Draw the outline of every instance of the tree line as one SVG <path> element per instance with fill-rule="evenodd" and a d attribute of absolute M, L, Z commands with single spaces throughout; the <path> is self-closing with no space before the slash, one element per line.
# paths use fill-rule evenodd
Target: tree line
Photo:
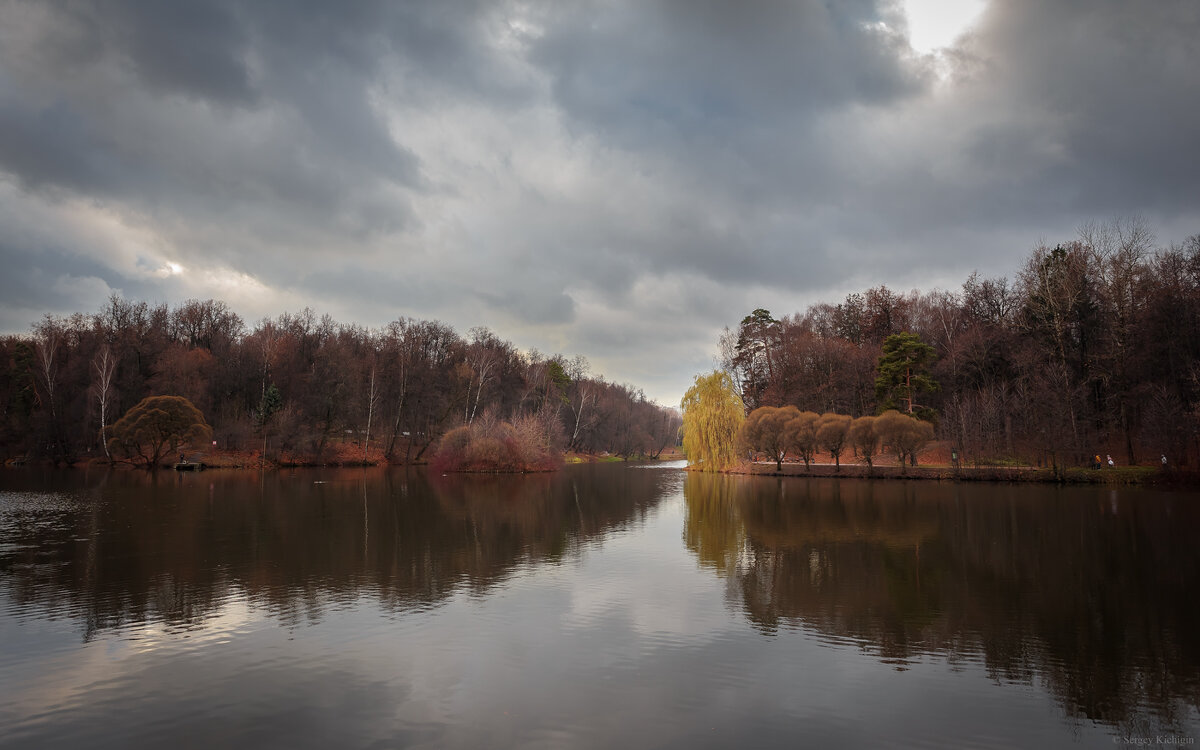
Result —
<path fill-rule="evenodd" d="M 43 318 L 28 335 L 0 337 L 0 452 L 9 457 L 22 456 L 65 462 L 104 456 L 113 423 L 145 397 L 159 395 L 184 396 L 204 415 L 219 449 L 300 455 L 319 463 L 351 441 L 366 459 L 370 447 L 390 463 L 421 462 L 447 431 L 463 425 L 537 421 L 539 438 L 555 450 L 654 457 L 677 440 L 679 415 L 648 400 L 640 389 L 592 375 L 586 358 L 521 351 L 486 328 L 472 328 L 465 337 L 439 321 L 402 318 L 377 329 L 339 322 L 308 309 L 264 319 L 250 327 L 221 300 L 190 300 L 172 308 L 112 296 L 98 313 Z"/>
<path fill-rule="evenodd" d="M 1185 464 L 1200 455 L 1200 234 L 1177 245 L 1158 247 L 1146 221 L 1133 219 L 1084 225 L 1074 240 L 1035 248 L 1014 279 L 970 276 L 959 290 L 900 293 L 881 286 L 777 319 L 767 309 L 756 310 L 719 338 L 719 365 L 749 412 L 761 406 L 794 406 L 806 412 L 870 416 L 892 407 L 935 424 L 939 438 L 952 441 L 968 460 L 1017 459 L 1047 463 L 1085 463 L 1094 453 L 1110 453 L 1130 464 L 1169 456 L 1172 463 Z"/>
<path fill-rule="evenodd" d="M 834 461 L 836 470 L 840 471 L 841 457 L 848 449 L 869 466 L 873 466 L 875 457 L 883 447 L 893 452 L 902 471 L 908 465 L 917 465 L 917 452 L 933 439 L 934 431 L 930 423 L 891 409 L 877 417 L 866 415 L 855 418 L 835 413 L 817 414 L 789 405 L 782 407 L 762 406 L 750 413 L 741 428 L 737 440 L 746 450 L 767 455 L 782 471 L 782 460 L 789 454 L 800 458 L 808 469 L 819 451 L 827 452 Z"/>
<path fill-rule="evenodd" d="M 690 464 L 704 471 L 725 471 L 757 455 L 764 455 L 776 463 L 776 469 L 782 471 L 783 460 L 789 455 L 802 459 L 807 470 L 821 451 L 827 452 L 840 473 L 842 456 L 849 451 L 869 467 L 873 467 L 875 456 L 885 449 L 893 453 L 902 472 L 910 465 L 916 466 L 918 453 L 935 437 L 931 422 L 888 408 L 880 416 L 865 415 L 855 418 L 843 414 L 802 411 L 794 405 L 757 407 L 747 415 L 741 398 L 735 391 L 729 373 L 717 371 L 705 376 L 698 376 L 682 401 L 683 443 Z M 882 371 L 888 358 L 886 354 L 880 359 Z"/>

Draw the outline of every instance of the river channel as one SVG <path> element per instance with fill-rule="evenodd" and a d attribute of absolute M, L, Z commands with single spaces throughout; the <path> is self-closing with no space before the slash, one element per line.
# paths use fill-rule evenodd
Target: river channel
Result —
<path fill-rule="evenodd" d="M 1034 748 L 1196 745 L 1200 730 L 1200 501 L 1190 493 L 1152 489 L 714 476 L 684 472 L 679 465 L 594 464 L 533 476 L 440 476 L 404 469 L 174 472 L 5 470 L 0 481 L 0 748 L 216 747 L 365 748 L 917 747 Z"/>

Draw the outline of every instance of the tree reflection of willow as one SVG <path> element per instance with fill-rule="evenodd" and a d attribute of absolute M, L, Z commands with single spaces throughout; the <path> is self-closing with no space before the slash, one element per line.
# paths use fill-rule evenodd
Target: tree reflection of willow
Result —
<path fill-rule="evenodd" d="M 163 622 L 169 628 L 197 628 L 234 598 L 242 598 L 286 624 L 320 620 L 328 610 L 369 594 L 389 609 L 428 608 L 462 589 L 482 595 L 521 564 L 556 562 L 581 545 L 642 518 L 660 500 L 660 472 L 611 471 L 607 483 L 583 470 L 522 477 L 441 477 L 432 482 L 423 471 L 306 470 L 266 475 L 213 472 L 191 475 L 114 472 L 99 485 L 72 474 L 55 475 L 53 494 L 31 482 L 46 497 L 58 498 L 51 509 L 26 502 L 0 521 L 0 592 L 21 608 L 80 619 L 87 640 L 102 630 L 145 621 Z"/>
<path fill-rule="evenodd" d="M 1112 723 L 1134 734 L 1152 724 L 1174 726 L 1187 706 L 1200 707 L 1200 610 L 1194 592 L 1200 589 L 1200 565 L 1193 536 L 1200 523 L 1200 507 L 1186 499 L 1144 492 L 1121 503 L 1107 490 L 1070 489 L 813 479 L 730 481 L 696 475 L 685 483 L 687 543 L 703 564 L 732 579 L 747 617 L 765 632 L 774 633 L 780 624 L 805 627 L 838 643 L 853 642 L 898 665 L 926 654 L 938 654 L 953 662 L 980 660 L 994 679 L 1043 684 L 1072 715 Z"/>
<path fill-rule="evenodd" d="M 732 500 L 737 494 L 737 487 L 747 481 L 742 477 L 722 474 L 702 475 L 697 472 L 688 472 L 684 481 L 684 493 L 687 509 L 683 533 L 685 545 L 695 554 L 702 566 L 709 567 L 724 575 L 732 573 L 737 567 L 744 545 L 744 529 Z"/>

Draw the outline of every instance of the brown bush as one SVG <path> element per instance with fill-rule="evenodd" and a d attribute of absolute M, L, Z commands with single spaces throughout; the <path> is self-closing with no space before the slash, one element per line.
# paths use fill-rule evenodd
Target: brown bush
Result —
<path fill-rule="evenodd" d="M 877 418 L 874 425 L 875 431 L 882 443 L 895 453 L 902 473 L 907 462 L 916 467 L 916 453 L 933 439 L 933 427 L 928 423 L 906 414 L 899 413 L 895 410 L 888 410 Z"/>
<path fill-rule="evenodd" d="M 179 396 L 154 396 L 143 399 L 112 426 L 109 450 L 114 454 L 150 467 L 156 467 L 163 458 L 184 446 L 206 443 L 211 437 L 212 431 L 199 410 L 186 398 Z"/>
<path fill-rule="evenodd" d="M 551 429 L 546 420 L 534 415 L 518 417 L 515 424 L 489 419 L 482 419 L 472 424 L 456 428 L 445 435 L 431 461 L 431 467 L 438 472 L 523 472 L 552 470 L 561 465 L 561 436 L 559 431 Z"/>
<path fill-rule="evenodd" d="M 848 441 L 858 456 L 865 460 L 869 468 L 873 466 L 873 459 L 879 448 L 879 438 L 874 426 L 877 417 L 869 416 L 862 416 L 852 421 L 847 434 Z"/>

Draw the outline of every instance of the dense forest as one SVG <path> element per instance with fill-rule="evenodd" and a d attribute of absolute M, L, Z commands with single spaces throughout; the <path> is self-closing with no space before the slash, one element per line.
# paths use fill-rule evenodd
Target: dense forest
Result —
<path fill-rule="evenodd" d="M 557 449 L 622 456 L 654 456 L 677 441 L 679 414 L 649 401 L 639 389 L 590 374 L 587 359 L 522 352 L 484 327 L 472 329 L 465 338 L 441 322 L 401 318 L 378 330 L 338 323 L 309 309 L 260 321 L 251 330 L 224 302 L 190 300 L 174 308 L 112 296 L 100 312 L 42 319 L 29 335 L 0 338 L 0 454 L 68 462 L 106 456 L 104 438 L 118 418 L 146 396 L 166 394 L 186 397 L 204 414 L 220 451 L 255 451 L 317 463 L 358 455 L 364 460 L 404 463 L 426 460 L 443 434 L 459 426 L 536 421 Z"/>
<path fill-rule="evenodd" d="M 749 410 L 762 406 L 794 405 L 803 410 L 856 416 L 876 414 L 894 403 L 879 387 L 885 341 L 912 332 L 933 352 L 918 374 L 924 379 L 910 410 L 935 424 L 940 439 L 952 441 L 969 460 L 1087 463 L 1091 455 L 1111 453 L 1121 463 L 1156 462 L 1164 455 L 1175 465 L 1200 456 L 1200 234 L 1180 244 L 1157 249 L 1148 224 L 1138 219 L 1086 225 L 1074 241 L 1034 249 L 1014 279 L 969 277 L 960 290 L 898 294 L 884 286 L 849 295 L 839 304 L 823 303 L 778 319 L 762 308 L 747 316 L 735 330 L 726 329 L 720 340 L 720 361 Z"/>

